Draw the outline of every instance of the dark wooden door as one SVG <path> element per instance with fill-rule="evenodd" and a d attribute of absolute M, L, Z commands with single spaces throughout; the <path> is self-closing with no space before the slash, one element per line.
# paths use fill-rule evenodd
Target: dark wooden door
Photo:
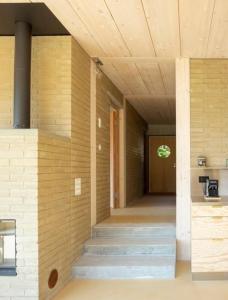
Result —
<path fill-rule="evenodd" d="M 149 139 L 149 192 L 156 194 L 176 194 L 176 140 L 175 136 L 150 136 Z M 170 154 L 168 150 L 165 149 L 170 149 Z M 160 152 L 157 150 L 160 149 Z"/>

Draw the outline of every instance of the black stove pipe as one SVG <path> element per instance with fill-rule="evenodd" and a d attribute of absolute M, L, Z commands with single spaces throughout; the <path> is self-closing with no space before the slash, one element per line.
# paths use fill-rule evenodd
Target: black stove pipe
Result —
<path fill-rule="evenodd" d="M 31 61 L 31 35 L 32 29 L 30 24 L 26 22 L 20 21 L 15 22 L 15 50 L 14 73 L 14 111 L 13 128 L 30 128 L 30 101 Z"/>

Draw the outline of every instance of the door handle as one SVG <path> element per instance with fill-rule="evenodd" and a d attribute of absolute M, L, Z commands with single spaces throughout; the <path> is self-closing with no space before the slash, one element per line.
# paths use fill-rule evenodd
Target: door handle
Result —
<path fill-rule="evenodd" d="M 176 163 L 174 163 L 173 166 L 173 168 L 176 168 Z"/>

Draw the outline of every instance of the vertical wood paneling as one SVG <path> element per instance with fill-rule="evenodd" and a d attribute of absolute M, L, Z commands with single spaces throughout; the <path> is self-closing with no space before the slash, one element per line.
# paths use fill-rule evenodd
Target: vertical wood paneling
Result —
<path fill-rule="evenodd" d="M 144 171 L 144 134 L 146 130 L 146 122 L 142 118 L 131 105 L 130 103 L 126 101 L 126 204 L 129 205 L 133 201 L 143 195 Z"/>

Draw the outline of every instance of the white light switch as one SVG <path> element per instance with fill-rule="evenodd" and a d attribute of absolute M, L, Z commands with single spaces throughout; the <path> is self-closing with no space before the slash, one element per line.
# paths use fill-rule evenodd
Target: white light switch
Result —
<path fill-rule="evenodd" d="M 98 128 L 101 128 L 102 126 L 102 122 L 101 118 L 98 118 Z"/>
<path fill-rule="evenodd" d="M 81 195 L 81 178 L 75 178 L 75 196 L 77 196 Z"/>

